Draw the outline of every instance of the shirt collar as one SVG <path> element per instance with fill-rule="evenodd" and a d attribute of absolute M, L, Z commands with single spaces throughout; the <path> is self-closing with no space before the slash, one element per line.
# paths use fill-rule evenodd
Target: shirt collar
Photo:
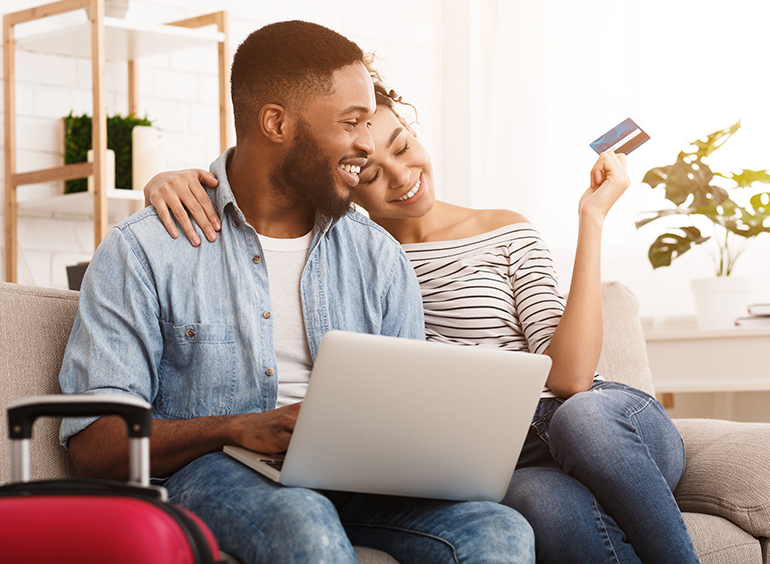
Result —
<path fill-rule="evenodd" d="M 224 211 L 228 204 L 232 204 L 234 208 L 241 217 L 243 215 L 238 206 L 228 180 L 226 170 L 227 164 L 236 147 L 231 147 L 219 156 L 210 166 L 210 172 L 216 176 L 219 182 L 214 197 L 214 205 L 220 217 L 224 217 Z M 316 217 L 315 230 L 317 235 L 324 235 L 335 226 L 339 219 L 331 219 L 316 211 Z"/>

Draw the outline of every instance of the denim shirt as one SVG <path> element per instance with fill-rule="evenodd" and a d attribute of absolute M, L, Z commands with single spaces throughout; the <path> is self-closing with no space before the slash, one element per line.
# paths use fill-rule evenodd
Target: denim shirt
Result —
<path fill-rule="evenodd" d="M 154 418 L 171 419 L 265 411 L 275 408 L 279 377 L 274 346 L 274 329 L 266 263 L 255 229 L 247 223 L 236 202 L 226 176 L 226 163 L 231 149 L 212 163 L 211 170 L 220 181 L 217 189 L 208 191 L 223 224 L 217 240 L 193 248 L 185 238 L 171 239 L 152 207 L 139 211 L 110 231 L 97 249 L 83 279 L 78 311 L 62 363 L 60 381 L 63 393 L 101 393 L 128 394 L 152 403 Z M 419 339 L 425 339 L 422 301 L 415 274 L 402 248 L 385 230 L 353 210 L 334 222 L 318 216 L 313 240 L 301 278 L 301 303 L 310 352 L 315 359 L 324 332 L 334 329 Z M 59 433 L 62 444 L 96 419 L 64 419 Z"/>

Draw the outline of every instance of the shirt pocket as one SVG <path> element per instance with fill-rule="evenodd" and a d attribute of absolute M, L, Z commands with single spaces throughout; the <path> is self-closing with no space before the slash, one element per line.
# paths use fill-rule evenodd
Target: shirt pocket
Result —
<path fill-rule="evenodd" d="M 204 416 L 229 414 L 233 410 L 236 386 L 235 377 L 236 348 L 233 325 L 193 323 L 180 326 L 161 321 L 164 343 L 164 350 L 159 369 L 158 393 L 155 404 L 158 413 L 163 419 L 184 419 Z"/>

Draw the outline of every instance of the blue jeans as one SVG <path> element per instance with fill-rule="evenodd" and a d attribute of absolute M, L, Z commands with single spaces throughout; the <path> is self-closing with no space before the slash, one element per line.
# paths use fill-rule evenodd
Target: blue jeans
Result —
<path fill-rule="evenodd" d="M 541 563 L 557 562 L 596 563 L 613 562 L 690 563 L 698 560 L 680 511 L 672 493 L 683 473 L 685 461 L 684 445 L 679 433 L 659 402 L 644 392 L 618 383 L 598 382 L 591 390 L 564 400 L 558 398 L 541 400 L 508 491 L 503 503 L 519 511 L 531 524 L 535 532 L 537 561 Z"/>
<path fill-rule="evenodd" d="M 221 452 L 198 458 L 165 481 L 171 501 L 187 507 L 203 519 L 212 530 L 223 550 L 244 563 L 269 563 L 286 564 L 302 562 L 343 564 L 356 561 L 353 544 L 386 551 L 402 563 L 494 563 L 535 562 L 533 530 L 522 516 L 510 508 L 491 502 L 457 502 L 339 492 L 326 492 L 278 485 Z"/>

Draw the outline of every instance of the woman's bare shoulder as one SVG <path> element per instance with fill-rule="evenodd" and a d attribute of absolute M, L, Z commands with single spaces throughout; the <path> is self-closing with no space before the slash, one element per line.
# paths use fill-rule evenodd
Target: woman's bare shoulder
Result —
<path fill-rule="evenodd" d="M 529 222 L 524 216 L 514 211 L 502 209 L 492 209 L 480 210 L 462 207 L 441 202 L 437 202 L 434 216 L 443 218 L 439 223 L 440 228 L 436 229 L 423 240 L 430 241 L 457 240 L 488 233 L 509 225 Z"/>
<path fill-rule="evenodd" d="M 502 209 L 490 209 L 486 210 L 478 210 L 474 219 L 478 226 L 485 232 L 492 231 L 510 225 L 521 223 L 531 223 L 521 214 L 512 210 Z"/>

